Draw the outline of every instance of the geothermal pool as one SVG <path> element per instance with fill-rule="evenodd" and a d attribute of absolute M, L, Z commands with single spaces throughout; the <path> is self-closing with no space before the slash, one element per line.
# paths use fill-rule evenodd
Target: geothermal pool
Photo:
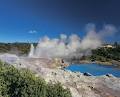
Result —
<path fill-rule="evenodd" d="M 70 70 L 74 72 L 76 71 L 80 72 L 79 71 L 82 73 L 88 72 L 89 73 L 95 76 L 105 75 L 108 74 L 108 73 L 113 75 L 117 77 L 120 77 L 120 69 L 116 68 L 112 66 L 101 65 L 93 63 L 94 64 L 73 64 L 66 68 L 68 70 Z"/>

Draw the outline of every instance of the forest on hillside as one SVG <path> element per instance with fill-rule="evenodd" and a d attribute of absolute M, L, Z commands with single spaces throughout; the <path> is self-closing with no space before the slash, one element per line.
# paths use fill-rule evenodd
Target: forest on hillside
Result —
<path fill-rule="evenodd" d="M 120 44 L 118 44 L 115 42 L 113 46 L 113 48 L 108 48 L 104 47 L 103 49 L 103 47 L 93 50 L 92 51 L 91 59 L 96 60 L 102 61 L 106 61 L 113 60 L 120 61 Z"/>
<path fill-rule="evenodd" d="M 20 55 L 28 54 L 28 53 L 30 50 L 30 43 L 0 43 L 0 53 L 10 53 Z"/>

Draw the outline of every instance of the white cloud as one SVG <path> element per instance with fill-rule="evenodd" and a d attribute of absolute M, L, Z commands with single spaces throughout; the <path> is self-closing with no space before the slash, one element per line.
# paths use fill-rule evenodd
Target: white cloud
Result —
<path fill-rule="evenodd" d="M 32 34 L 34 34 L 38 32 L 35 30 L 31 30 L 27 33 Z"/>

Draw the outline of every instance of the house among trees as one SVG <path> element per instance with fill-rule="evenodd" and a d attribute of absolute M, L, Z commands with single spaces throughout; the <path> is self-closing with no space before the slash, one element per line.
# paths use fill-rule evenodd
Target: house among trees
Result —
<path fill-rule="evenodd" d="M 108 48 L 113 48 L 115 47 L 109 44 L 103 46 L 101 47 Z"/>
<path fill-rule="evenodd" d="M 115 45 L 109 44 L 104 44 L 99 48 L 115 48 Z"/>

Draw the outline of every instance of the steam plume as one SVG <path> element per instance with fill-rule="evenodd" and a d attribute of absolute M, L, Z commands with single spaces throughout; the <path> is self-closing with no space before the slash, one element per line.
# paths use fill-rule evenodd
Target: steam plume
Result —
<path fill-rule="evenodd" d="M 32 43 L 31 45 L 30 52 L 29 53 L 29 57 L 32 57 L 34 54 L 34 47 Z"/>
<path fill-rule="evenodd" d="M 51 39 L 50 38 L 46 36 L 40 39 L 38 43 L 37 48 L 36 46 L 34 53 L 33 51 L 31 51 L 30 56 L 35 57 L 49 57 L 47 58 L 56 57 L 64 57 L 69 56 L 69 57 L 76 54 L 77 55 L 78 55 L 78 51 L 79 51 L 79 55 L 81 55 L 83 51 L 92 50 L 90 49 L 95 49 L 102 45 L 102 42 L 103 38 L 109 35 L 111 35 L 117 31 L 117 29 L 112 25 L 104 25 L 103 29 L 98 31 L 97 33 L 96 28 L 94 24 L 88 24 L 86 27 L 87 34 L 86 35 L 81 41 L 81 39 L 78 35 L 74 34 L 73 34 L 69 36 L 65 35 L 66 34 L 61 34 L 60 37 L 61 38 Z M 33 50 L 34 47 L 32 45 L 31 47 L 33 47 L 30 49 Z"/>

